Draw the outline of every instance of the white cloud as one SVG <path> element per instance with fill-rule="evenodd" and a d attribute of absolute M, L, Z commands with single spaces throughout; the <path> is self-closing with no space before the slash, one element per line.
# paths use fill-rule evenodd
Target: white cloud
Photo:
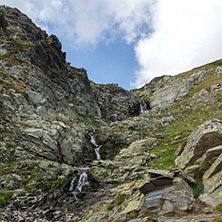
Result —
<path fill-rule="evenodd" d="M 135 48 L 136 57 L 140 66 L 140 70 L 137 72 L 136 81 L 132 84 L 137 87 L 141 86 L 151 80 L 153 77 L 166 74 L 172 75 L 177 74 L 208 62 L 221 58 L 222 46 L 221 42 L 222 36 L 221 24 L 222 22 L 222 1 L 218 0 L 158 0 L 157 10 L 153 16 L 153 27 L 154 31 L 151 35 L 139 40 Z"/>
<path fill-rule="evenodd" d="M 150 16 L 149 12 L 151 7 L 156 0 L 68 0 L 64 1 L 58 0 L 37 0 L 39 1 L 31 0 L 19 0 L 15 1 L 9 0 L 3 0 L 3 3 L 8 5 L 17 7 L 34 20 L 34 22 L 41 26 L 49 26 L 49 32 L 55 32 L 65 36 L 77 47 L 88 46 L 96 46 L 100 41 L 109 40 L 117 36 L 125 40 L 130 43 L 140 36 L 144 34 L 140 29 L 149 23 Z"/>
<path fill-rule="evenodd" d="M 167 74 L 173 75 L 190 69 L 196 66 L 221 58 L 222 46 L 221 42 L 222 36 L 222 31 L 221 27 L 222 19 L 222 0 L 109 0 L 23 0 L 1 0 L 2 4 L 16 7 L 33 19 L 34 22 L 38 25 L 47 29 L 49 33 L 55 33 L 60 36 L 65 36 L 74 47 L 79 48 L 84 46 L 89 48 L 94 47 L 101 41 L 109 41 L 116 38 L 120 38 L 126 41 L 127 44 L 135 44 L 135 53 L 136 59 L 139 65 L 139 69 L 136 74 L 134 83 L 131 85 L 138 87 L 146 83 L 156 76 Z"/>

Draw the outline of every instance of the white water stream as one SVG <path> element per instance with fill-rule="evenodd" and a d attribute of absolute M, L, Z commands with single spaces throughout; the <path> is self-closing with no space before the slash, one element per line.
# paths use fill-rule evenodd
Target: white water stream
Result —
<path fill-rule="evenodd" d="M 148 110 L 146 102 L 143 100 L 141 100 L 140 103 L 140 115 L 141 115 L 147 110 Z"/>
<path fill-rule="evenodd" d="M 75 187 L 75 182 L 77 178 L 77 176 L 74 176 L 70 184 L 69 192 L 70 190 L 74 195 L 76 200 L 78 200 L 77 196 L 76 198 L 77 193 L 82 191 L 82 187 L 87 185 L 88 187 L 89 185 L 88 176 L 86 172 L 83 172 L 79 177 L 79 178 L 76 188 Z M 78 192 L 74 191 L 77 190 L 78 190 Z"/>
<path fill-rule="evenodd" d="M 74 189 L 74 183 L 76 179 L 76 177 L 73 177 L 73 178 L 70 185 L 69 191 L 73 191 Z"/>
<path fill-rule="evenodd" d="M 80 176 L 78 181 L 77 188 L 80 193 L 82 191 L 82 187 L 86 185 L 89 185 L 88 178 L 88 176 L 86 172 L 83 172 Z"/>
<path fill-rule="evenodd" d="M 96 155 L 96 159 L 99 160 L 101 160 L 100 151 L 101 146 L 99 146 L 96 142 L 95 137 L 92 131 L 89 135 L 90 135 L 90 143 L 94 145 L 95 146 L 94 150 Z"/>

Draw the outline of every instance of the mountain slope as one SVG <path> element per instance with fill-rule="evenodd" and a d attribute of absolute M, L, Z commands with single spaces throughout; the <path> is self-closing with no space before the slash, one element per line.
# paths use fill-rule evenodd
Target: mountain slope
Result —
<path fill-rule="evenodd" d="M 0 173 L 0 220 L 7 221 L 97 221 L 179 221 L 181 215 L 185 215 L 183 221 L 198 220 L 196 215 L 209 221 L 221 215 L 213 207 L 220 204 L 219 199 L 214 200 L 222 184 L 210 194 L 207 184 L 214 176 L 221 172 L 219 155 L 222 149 L 213 147 L 221 145 L 220 120 L 215 120 L 201 124 L 210 119 L 221 119 L 222 93 L 222 61 L 220 60 L 175 76 L 165 76 L 156 78 L 140 89 L 127 91 L 115 84 L 99 84 L 89 81 L 86 70 L 70 66 L 65 59 L 65 53 L 61 51 L 61 44 L 55 35 L 48 35 L 34 24 L 29 18 L 18 10 L 0 5 Z M 218 140 L 207 147 L 200 142 L 197 148 L 191 141 L 195 140 L 191 134 L 200 124 L 201 141 Z M 191 149 L 198 150 L 199 146 L 204 151 L 201 155 L 192 157 L 190 162 L 184 168 L 180 165 Z M 204 132 L 207 125 L 217 129 L 214 137 Z M 212 169 L 209 174 L 202 165 L 206 164 Z M 195 200 L 201 192 L 206 192 L 199 199 Z M 209 198 L 214 205 L 206 205 Z M 209 162 L 208 155 L 213 159 Z M 198 192 L 198 186 L 203 187 Z M 192 193 L 197 190 L 197 196 Z M 204 214 L 213 211 L 211 215 Z M 159 197 L 155 199 L 157 191 Z M 142 104 L 146 108 L 141 109 Z"/>

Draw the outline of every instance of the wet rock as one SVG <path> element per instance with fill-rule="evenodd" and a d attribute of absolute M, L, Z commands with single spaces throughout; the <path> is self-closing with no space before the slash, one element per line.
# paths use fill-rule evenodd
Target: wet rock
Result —
<path fill-rule="evenodd" d="M 172 185 L 173 179 L 173 174 L 169 173 L 171 172 L 154 170 L 149 170 L 148 172 L 150 176 L 150 180 L 147 182 L 142 186 L 139 189 L 141 193 L 146 194 L 153 191 L 158 190 L 163 188 L 160 187 L 166 187 L 164 186 Z"/>
<path fill-rule="evenodd" d="M 185 213 L 190 211 L 192 208 L 194 201 L 192 190 L 186 182 L 180 178 L 175 177 L 172 182 L 172 179 L 170 184 L 163 186 L 162 185 L 154 190 L 147 192 L 147 193 L 144 198 L 144 203 L 143 208 L 147 208 L 151 213 L 159 213 L 160 215 L 172 213 L 176 213 L 180 214 L 183 212 Z"/>

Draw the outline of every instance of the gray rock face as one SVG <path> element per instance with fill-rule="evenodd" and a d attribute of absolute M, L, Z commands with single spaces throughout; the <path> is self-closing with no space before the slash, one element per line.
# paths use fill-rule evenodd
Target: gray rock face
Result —
<path fill-rule="evenodd" d="M 221 153 L 207 171 L 204 173 L 203 178 L 204 190 L 204 194 L 200 196 L 200 200 L 214 207 L 215 207 L 220 203 L 222 202 L 222 194 L 221 196 L 222 190 L 222 153 Z"/>
<path fill-rule="evenodd" d="M 149 209 L 148 210 L 152 213 L 159 213 L 159 215 L 170 214 L 174 213 L 181 214 L 181 212 L 187 212 L 191 211 L 194 202 L 193 193 L 192 189 L 191 189 L 185 181 L 180 178 L 175 177 L 173 182 L 171 178 L 171 186 L 170 184 L 163 186 L 159 186 L 159 189 L 153 191 L 147 192 L 147 193 L 144 198 L 144 207 Z M 163 181 L 166 182 L 166 180 Z"/>
<path fill-rule="evenodd" d="M 199 71 L 187 77 L 183 77 L 174 79 L 172 79 L 166 83 L 168 84 L 163 85 L 152 94 L 150 98 L 150 104 L 151 108 L 159 109 L 162 110 L 166 108 L 171 105 L 174 101 L 178 100 L 189 93 L 190 89 L 193 87 L 194 83 L 200 80 L 207 73 L 211 71 L 212 70 L 202 70 L 204 71 Z"/>
<path fill-rule="evenodd" d="M 139 115 L 139 100 L 129 92 L 113 84 L 103 85 L 90 84 L 86 70 L 72 67 L 65 61 L 65 53 L 61 51 L 61 44 L 55 35 L 48 36 L 46 32 L 35 26 L 29 18 L 16 9 L 0 6 L 0 36 L 4 36 L 0 41 L 0 137 L 1 141 L 0 148 L 0 160 L 8 166 L 1 165 L 2 168 L 12 167 L 9 163 L 13 162 L 13 171 L 18 174 L 24 170 L 20 181 L 10 175 L 4 175 L 0 181 L 0 185 L 4 188 L 17 189 L 23 184 L 25 190 L 30 186 L 48 187 L 47 182 L 52 186 L 57 183 L 61 183 L 73 170 L 72 166 L 77 166 L 87 162 L 87 157 L 91 163 L 93 159 L 91 150 L 84 150 L 85 146 L 89 146 L 85 141 L 87 132 L 101 125 L 109 126 L 104 121 L 109 122 L 126 119 L 130 115 Z M 100 137 L 99 142 L 103 141 L 108 146 L 103 148 L 104 158 L 113 158 L 125 144 L 129 145 L 131 141 L 127 142 L 118 135 L 106 133 Z M 138 172 L 133 172 L 133 175 L 127 175 L 133 178 L 137 178 Z M 121 167 L 116 172 L 117 178 L 122 173 L 118 173 Z M 135 169 L 141 171 L 139 164 Z M 118 145 L 115 151 L 113 145 Z M 31 175 L 27 175 L 31 168 Z M 126 167 L 122 171 L 127 171 Z"/>
<path fill-rule="evenodd" d="M 175 162 L 177 166 L 183 169 L 191 162 L 196 160 L 202 156 L 207 150 L 213 147 L 220 145 L 222 145 L 222 122 L 219 120 L 215 119 L 206 122 L 197 128 L 190 136 L 187 140 L 186 147 L 185 145 L 184 150 L 181 154 L 181 155 L 176 158 Z"/>
<path fill-rule="evenodd" d="M 4 32 L 5 32 L 7 27 L 7 23 L 4 16 L 4 10 L 0 9 L 0 36 L 2 36 Z"/>
<path fill-rule="evenodd" d="M 216 119 L 205 122 L 199 126 L 191 135 L 187 140 L 186 146 L 184 147 L 184 151 L 178 156 L 175 162 L 178 166 L 184 169 L 185 167 L 185 171 L 194 175 L 198 175 L 198 177 L 202 176 L 202 180 L 204 187 L 204 193 L 198 198 L 203 202 L 210 206 L 215 207 L 222 202 L 222 198 L 221 194 L 222 190 L 222 184 L 221 180 L 222 170 L 222 145 L 222 122 Z"/>
<path fill-rule="evenodd" d="M 96 100 L 100 108 L 102 116 L 106 119 L 113 121 L 122 120 L 126 119 L 129 115 L 138 115 L 140 111 L 139 100 L 136 96 L 132 95 L 131 93 L 115 84 L 106 84 L 108 85 L 96 84 L 92 82 L 91 83 L 92 91 L 94 92 Z"/>
<path fill-rule="evenodd" d="M 96 102 L 90 87 L 90 83 L 87 76 L 86 70 L 82 69 L 77 69 L 69 66 L 66 62 L 65 57 L 65 53 L 61 51 L 61 44 L 55 35 L 48 36 L 45 32 L 35 26 L 29 18 L 16 9 L 7 8 L 1 7 L 1 10 L 4 11 L 2 20 L 7 23 L 7 31 L 3 33 L 11 40 L 9 41 L 1 39 L 1 49 L 4 53 L 4 59 L 1 64 L 3 69 L 9 71 L 18 78 L 17 82 L 20 82 L 22 86 L 27 86 L 27 98 L 37 106 L 36 102 L 44 103 L 47 107 L 51 102 L 52 106 L 57 106 L 60 99 L 64 106 L 65 104 L 65 99 L 72 103 L 77 104 L 73 107 L 80 115 L 87 116 L 100 116 L 100 110 Z M 3 79 L 9 81 L 10 81 L 9 76 L 5 75 Z M 16 51 L 11 50 L 16 47 Z M 20 61 L 21 65 L 16 60 Z"/>
<path fill-rule="evenodd" d="M 179 215 L 184 214 L 188 214 L 191 210 L 194 204 L 193 192 L 191 188 L 185 180 L 184 175 L 180 170 L 174 168 L 174 171 L 149 170 L 147 178 L 139 180 L 134 183 L 128 184 L 129 188 L 124 187 L 121 191 L 116 197 L 126 195 L 126 200 L 116 209 L 115 209 L 112 216 L 114 217 L 121 218 L 125 216 L 125 220 L 130 218 L 127 216 L 131 214 L 136 211 L 140 216 L 144 212 L 149 212 L 149 215 L 153 215 L 158 216 L 175 214 Z M 127 200 L 127 195 L 130 197 Z"/>
<path fill-rule="evenodd" d="M 151 110 L 150 110 L 149 114 L 155 115 L 171 106 L 173 103 L 179 100 L 185 96 L 189 94 L 190 90 L 193 88 L 196 83 L 200 82 L 207 73 L 210 73 L 215 70 L 213 68 L 211 69 L 200 70 L 189 75 L 183 74 L 180 75 L 176 78 L 168 76 L 163 76 L 154 78 L 151 82 L 140 89 L 138 90 L 132 90 L 133 93 L 139 97 L 145 98 L 149 99 L 150 105 Z M 207 93 L 205 89 L 202 93 Z"/>

